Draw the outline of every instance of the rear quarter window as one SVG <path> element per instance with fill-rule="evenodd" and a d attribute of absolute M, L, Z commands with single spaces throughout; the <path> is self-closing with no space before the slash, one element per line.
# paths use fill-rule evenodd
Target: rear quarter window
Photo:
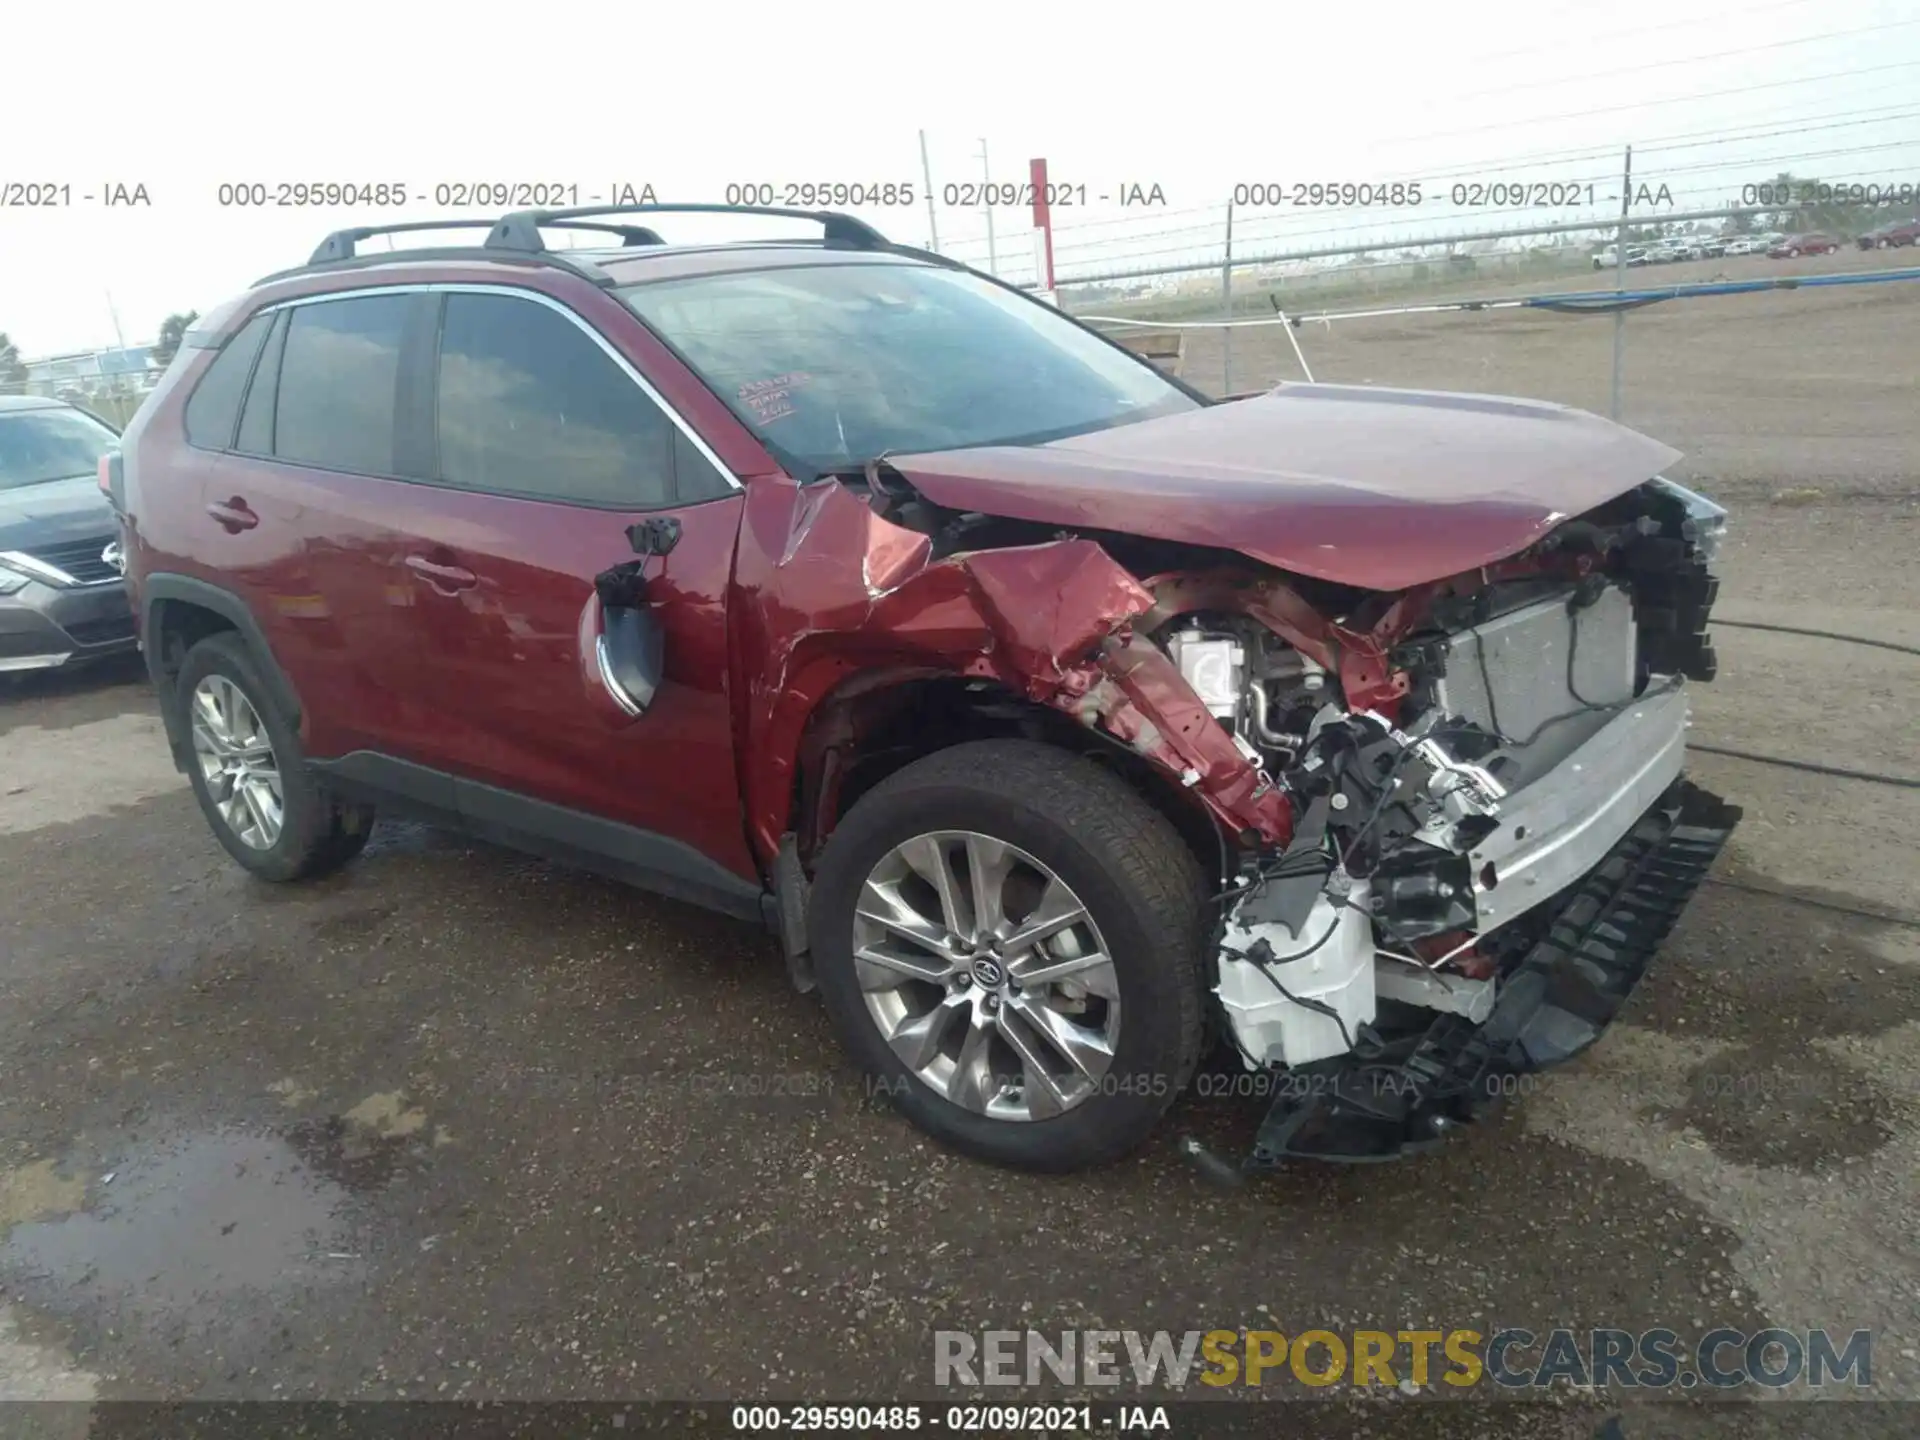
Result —
<path fill-rule="evenodd" d="M 185 408 L 183 422 L 188 442 L 198 448 L 225 450 L 233 444 L 240 408 L 259 348 L 273 320 L 271 315 L 258 315 L 226 342 L 195 386 Z"/>
<path fill-rule="evenodd" d="M 290 316 L 284 311 L 274 317 L 275 322 L 256 365 L 241 417 L 235 448 L 243 453 L 263 456 L 272 455 L 274 412 L 277 400 L 280 363 Z"/>
<path fill-rule="evenodd" d="M 293 309 L 280 356 L 273 433 L 274 456 L 293 463 L 368 475 L 395 475 L 397 394 L 404 334 L 414 297 L 407 292 L 314 302 Z"/>

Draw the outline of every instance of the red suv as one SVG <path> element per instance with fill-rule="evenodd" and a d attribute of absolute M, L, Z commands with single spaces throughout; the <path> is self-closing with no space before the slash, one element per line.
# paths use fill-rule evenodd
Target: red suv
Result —
<path fill-rule="evenodd" d="M 1806 232 L 1788 236 L 1774 245 L 1767 252 L 1770 258 L 1797 258 L 1804 255 L 1817 255 L 1838 252 L 1841 242 L 1833 236 L 1822 232 Z"/>
<path fill-rule="evenodd" d="M 1862 250 L 1906 247 L 1920 243 L 1920 217 L 1881 225 L 1857 237 L 1856 244 Z"/>
<path fill-rule="evenodd" d="M 636 220 L 702 206 L 510 214 L 477 246 L 356 255 L 371 228 L 332 235 L 306 266 L 269 277 L 202 322 L 103 470 L 172 747 L 222 845 L 256 876 L 295 881 L 357 854 L 378 812 L 417 815 L 761 923 L 780 938 L 796 987 L 819 992 L 858 1064 L 921 1126 L 972 1155 L 1040 1169 L 1091 1165 L 1141 1141 L 1218 1040 L 1276 1100 L 1247 1166 L 1296 1155 L 1378 1159 L 1429 1143 L 1523 1073 L 1577 1054 L 1611 1021 L 1738 814 L 1681 778 L 1689 678 L 1714 672 L 1705 629 L 1724 510 L 1659 476 L 1676 452 L 1587 413 L 1525 400 L 1308 384 L 1214 402 L 1040 300 L 843 216 L 778 210 L 810 233 L 777 243 L 670 244 Z M 553 251 L 543 230 L 614 231 L 609 248 Z"/>

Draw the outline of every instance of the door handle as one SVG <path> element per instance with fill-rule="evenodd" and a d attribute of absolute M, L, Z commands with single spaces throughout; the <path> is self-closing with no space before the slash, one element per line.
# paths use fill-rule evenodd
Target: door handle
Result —
<path fill-rule="evenodd" d="M 259 519 L 242 498 L 235 497 L 224 502 L 208 503 L 204 510 L 230 533 L 236 533 L 253 528 L 259 523 Z"/>
<path fill-rule="evenodd" d="M 451 593 L 471 588 L 477 584 L 478 577 L 472 572 L 460 566 L 438 563 L 418 555 L 408 555 L 404 562 L 407 568 L 443 593 Z"/>

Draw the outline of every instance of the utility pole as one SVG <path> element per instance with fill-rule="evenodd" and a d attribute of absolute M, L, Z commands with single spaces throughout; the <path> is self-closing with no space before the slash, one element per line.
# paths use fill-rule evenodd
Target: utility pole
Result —
<path fill-rule="evenodd" d="M 1232 239 L 1234 206 L 1230 195 L 1226 218 L 1225 247 L 1222 276 L 1223 319 L 1229 322 L 1233 319 L 1232 278 Z M 1232 395 L 1232 327 L 1230 323 L 1222 331 L 1223 357 L 1223 395 Z"/>
<path fill-rule="evenodd" d="M 105 292 L 107 304 L 113 324 L 119 347 L 123 350 L 127 347 L 119 316 L 110 292 Z"/>
<path fill-rule="evenodd" d="M 1631 144 L 1625 150 L 1623 169 L 1623 191 L 1621 199 L 1621 216 L 1616 247 L 1616 274 L 1617 290 L 1624 295 L 1626 259 L 1628 245 L 1628 218 L 1631 205 Z M 1614 312 L 1613 321 L 1610 403 L 1610 418 L 1616 422 L 1620 420 L 1625 308 L 1622 303 Z"/>
<path fill-rule="evenodd" d="M 988 159 L 987 143 L 984 137 L 980 140 L 980 157 L 983 167 L 983 177 L 986 183 L 983 195 L 985 206 L 989 259 L 989 273 L 997 275 L 997 251 L 993 218 L 994 200 L 991 171 Z"/>
<path fill-rule="evenodd" d="M 919 141 L 930 229 L 930 250 L 939 253 L 935 196 L 928 157 L 926 133 L 923 128 L 919 133 Z"/>

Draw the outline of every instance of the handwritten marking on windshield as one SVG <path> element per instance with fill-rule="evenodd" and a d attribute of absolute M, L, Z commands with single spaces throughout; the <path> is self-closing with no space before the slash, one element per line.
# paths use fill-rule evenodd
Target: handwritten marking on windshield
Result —
<path fill-rule="evenodd" d="M 795 414 L 795 407 L 792 401 L 792 390 L 811 383 L 812 376 L 805 372 L 790 372 L 764 380 L 750 382 L 739 387 L 738 396 L 752 411 L 755 419 L 763 423 Z"/>

